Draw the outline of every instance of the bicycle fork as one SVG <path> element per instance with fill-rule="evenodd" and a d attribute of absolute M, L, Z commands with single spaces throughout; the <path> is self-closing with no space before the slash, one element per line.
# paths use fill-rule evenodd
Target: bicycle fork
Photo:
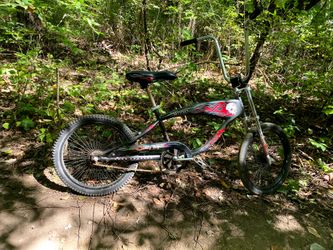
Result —
<path fill-rule="evenodd" d="M 271 162 L 271 160 L 268 151 L 268 145 L 264 136 L 260 122 L 260 118 L 257 113 L 256 110 L 253 100 L 250 88 L 249 86 L 246 87 L 240 90 L 238 90 L 238 93 L 242 91 L 244 91 L 247 97 L 250 107 L 250 109 L 254 117 L 256 126 L 258 131 L 261 144 L 263 148 L 263 151 L 270 166 Z M 240 96 L 238 94 L 238 97 L 242 103 L 242 100 Z M 247 122 L 246 120 L 245 118 L 245 122 Z"/>

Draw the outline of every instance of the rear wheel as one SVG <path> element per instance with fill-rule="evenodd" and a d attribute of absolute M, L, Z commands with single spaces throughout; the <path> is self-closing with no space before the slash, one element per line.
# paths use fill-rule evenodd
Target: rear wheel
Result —
<path fill-rule="evenodd" d="M 287 137 L 280 127 L 271 123 L 262 123 L 262 128 L 268 147 L 269 158 L 266 157 L 261 143 L 258 131 L 253 131 L 247 134 L 242 144 L 239 155 L 240 169 L 240 176 L 245 187 L 252 192 L 256 194 L 266 194 L 274 192 L 282 185 L 286 178 L 288 173 L 291 161 L 291 151 L 289 142 Z"/>
<path fill-rule="evenodd" d="M 63 130 L 55 144 L 53 154 L 53 159 L 57 174 L 66 185 L 75 191 L 85 195 L 96 196 L 109 194 L 117 191 L 129 181 L 133 176 L 135 172 L 125 172 L 122 170 L 112 168 L 112 166 L 124 167 L 134 171 L 137 167 L 137 163 L 128 164 L 127 162 L 117 163 L 111 165 L 105 166 L 96 165 L 91 159 L 95 156 L 102 156 L 106 150 L 121 145 L 130 140 L 131 134 L 122 123 L 117 120 L 101 115 L 94 115 L 80 118 L 74 122 L 67 128 Z"/>

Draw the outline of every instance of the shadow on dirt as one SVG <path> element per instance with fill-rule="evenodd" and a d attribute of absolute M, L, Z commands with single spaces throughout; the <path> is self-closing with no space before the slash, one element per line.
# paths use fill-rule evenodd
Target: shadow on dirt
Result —
<path fill-rule="evenodd" d="M 0 163 L 1 168 L 0 185 L 1 194 L 0 203 L 1 224 L 0 229 L 0 248 L 5 249 L 15 249 L 15 247 L 9 240 L 13 232 L 17 231 L 20 227 L 21 222 L 26 219 L 23 214 L 19 212 L 20 208 L 32 207 L 36 207 L 36 199 L 34 198 L 34 194 L 35 190 L 26 186 L 17 178 L 13 177 L 13 173 L 9 167 L 5 166 Z M 40 214 L 38 210 L 36 210 L 30 215 L 32 221 L 37 220 Z"/>
<path fill-rule="evenodd" d="M 333 214 L 310 205 L 294 203 L 282 195 L 264 198 L 240 194 L 233 190 L 217 189 L 206 184 L 199 187 L 188 187 L 184 189 L 177 187 L 166 189 L 157 188 L 154 184 L 147 184 L 144 188 L 130 192 L 124 191 L 115 196 L 112 203 L 105 209 L 110 211 L 106 213 L 102 224 L 97 222 L 90 244 L 91 249 L 110 248 L 109 249 L 138 247 L 156 249 L 304 249 L 309 249 L 311 245 L 316 243 L 329 249 L 333 246 L 332 239 L 329 234 L 332 223 L 326 219 Z M 202 192 L 195 191 L 196 188 Z"/>
<path fill-rule="evenodd" d="M 44 209 L 39 206 L 36 194 L 37 190 L 26 177 L 32 174 L 35 178 L 40 180 L 44 185 L 48 185 L 49 181 L 46 181 L 42 174 L 44 166 L 43 161 L 45 155 L 41 153 L 39 158 L 33 158 L 36 156 L 36 152 L 41 152 L 41 148 L 30 145 L 27 141 L 23 141 L 22 133 L 14 134 L 10 134 L 7 132 L 1 132 L 0 137 L 0 148 L 5 150 L 0 151 L 0 169 L 1 173 L 0 178 L 0 189 L 1 193 L 0 204 L 0 216 L 1 220 L 0 233 L 0 249 L 17 249 L 14 243 L 11 239 L 13 235 L 22 233 L 22 224 L 29 220 L 32 224 L 38 221 Z M 27 151 L 25 147 L 29 148 Z"/>
<path fill-rule="evenodd" d="M 17 175 L 31 174 L 35 179 L 38 183 L 47 188 L 60 192 L 67 192 L 71 193 L 71 190 L 63 185 L 57 177 L 55 171 L 53 167 L 53 163 L 51 159 L 52 149 L 50 146 L 46 146 L 43 144 L 38 144 L 31 147 L 26 151 L 24 156 L 15 163 L 15 171 Z"/>

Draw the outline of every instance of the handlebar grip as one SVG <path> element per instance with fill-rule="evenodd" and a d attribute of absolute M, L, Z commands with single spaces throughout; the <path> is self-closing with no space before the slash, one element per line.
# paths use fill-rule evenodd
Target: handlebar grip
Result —
<path fill-rule="evenodd" d="M 187 40 L 180 42 L 180 45 L 181 47 L 186 46 L 192 44 L 196 44 L 198 42 L 197 38 L 192 38 L 194 39 Z"/>

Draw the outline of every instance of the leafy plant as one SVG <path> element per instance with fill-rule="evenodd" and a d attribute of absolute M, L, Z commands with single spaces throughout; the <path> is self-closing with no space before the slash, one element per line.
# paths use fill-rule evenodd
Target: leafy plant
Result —
<path fill-rule="evenodd" d="M 324 107 L 323 112 L 327 115 L 333 115 L 333 105 L 328 105 Z"/>
<path fill-rule="evenodd" d="M 288 179 L 286 185 L 281 187 L 279 191 L 279 192 L 286 193 L 292 192 L 293 193 L 297 193 L 303 188 L 307 186 L 309 182 L 307 179 Z"/>
<path fill-rule="evenodd" d="M 52 133 L 48 132 L 46 128 L 41 128 L 39 131 L 39 138 L 41 142 L 45 142 L 49 144 L 52 143 L 53 143 L 54 139 Z"/>
<path fill-rule="evenodd" d="M 327 144 L 326 144 L 322 141 L 319 142 L 314 140 L 315 139 L 309 138 L 309 141 L 312 146 L 318 149 L 319 149 L 324 152 L 325 151 L 327 150 Z"/>
<path fill-rule="evenodd" d="M 191 141 L 191 145 L 192 143 L 193 148 L 197 148 L 203 145 L 203 142 L 198 138 L 193 139 Z"/>
<path fill-rule="evenodd" d="M 35 127 L 35 122 L 31 119 L 27 117 L 25 118 L 20 121 L 16 122 L 16 126 L 19 127 L 23 128 L 26 131 L 28 131 Z"/>
<path fill-rule="evenodd" d="M 328 166 L 320 157 L 317 161 L 318 162 L 316 162 L 320 169 L 322 169 L 325 173 L 329 173 L 333 172 L 333 169 Z"/>
<path fill-rule="evenodd" d="M 10 126 L 11 125 L 7 122 L 5 123 L 3 123 L 2 126 L 4 129 L 8 130 Z"/>

